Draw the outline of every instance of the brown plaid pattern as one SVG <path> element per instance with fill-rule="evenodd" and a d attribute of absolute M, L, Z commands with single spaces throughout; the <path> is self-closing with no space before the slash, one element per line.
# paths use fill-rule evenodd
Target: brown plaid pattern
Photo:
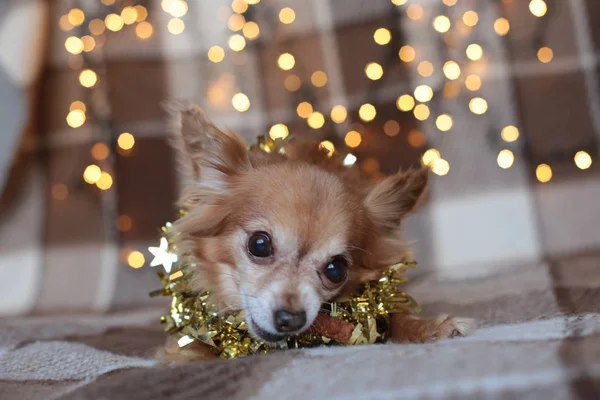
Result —
<path fill-rule="evenodd" d="M 0 398 L 292 398 L 397 398 L 401 397 L 450 398 L 572 398 L 590 396 L 599 388 L 598 253 L 600 231 L 597 204 L 600 194 L 597 157 L 600 134 L 600 4 L 595 0 L 547 0 L 548 14 L 540 20 L 529 13 L 526 0 L 460 0 L 451 8 L 439 0 L 411 0 L 399 7 L 386 0 L 263 0 L 246 15 L 261 26 L 261 36 L 239 53 L 227 50 L 229 1 L 189 1 L 185 32 L 176 36 L 167 33 L 168 17 L 157 0 L 145 1 L 155 33 L 145 42 L 135 37 L 133 25 L 104 35 L 103 58 L 87 60 L 99 73 L 104 99 L 77 84 L 80 57 L 66 55 L 63 41 L 75 32 L 61 32 L 55 22 L 76 3 L 65 0 L 52 1 L 44 74 L 31 106 L 33 140 L 25 139 L 4 189 L 0 214 L 0 314 L 34 316 L 5 318 L 0 326 Z M 450 165 L 449 175 L 433 178 L 430 202 L 406 223 L 408 238 L 414 239 L 421 271 L 413 279 L 412 293 L 424 306 L 426 314 L 449 313 L 477 318 L 484 325 L 474 338 L 430 345 L 316 350 L 235 361 L 192 365 L 175 369 L 149 368 L 148 353 L 163 340 L 155 318 L 165 309 L 163 303 L 153 303 L 146 294 L 158 285 L 153 268 L 128 268 L 126 258 L 130 250 L 140 250 L 150 262 L 146 247 L 155 245 L 160 225 L 174 218 L 177 182 L 172 153 L 166 142 L 166 123 L 160 103 L 167 98 L 186 98 L 199 103 L 220 127 L 237 131 L 250 141 L 276 123 L 285 123 L 294 135 L 330 140 L 344 152 L 344 134 L 352 128 L 362 133 L 362 145 L 353 151 L 361 168 L 376 168 L 375 175 L 416 164 L 425 148 L 437 148 Z M 110 164 L 115 186 L 105 193 L 81 180 L 85 166 L 96 162 L 90 155 L 91 145 L 102 140 L 114 148 L 118 133 L 133 132 L 136 146 L 127 155 L 116 152 Z M 396 109 L 395 100 L 421 84 L 432 86 L 435 96 L 429 104 L 432 116 L 424 122 Z M 296 113 L 296 105 L 307 100 L 327 118 L 322 129 L 311 129 Z M 73 100 L 83 100 L 90 108 L 85 125 L 73 130 L 64 121 Z M 442 65 L 451 59 L 461 64 L 462 77 L 449 86 Z M 436 15 L 448 15 L 454 26 L 447 36 L 434 31 L 431 24 Z M 515 164 L 508 170 L 499 169 L 495 158 L 504 147 L 515 152 Z M 544 185 L 535 180 L 535 167 L 542 162 L 552 166 L 553 180 Z M 384 67 L 384 77 L 375 83 L 365 77 L 364 66 L 375 61 Z M 573 154 L 585 149 L 595 162 L 585 172 L 574 166 Z M 232 108 L 230 100 L 239 91 L 250 98 L 251 108 L 242 114 Z M 471 114 L 467 105 L 474 96 L 486 98 L 489 108 L 483 116 Z M 332 124 L 328 112 L 339 103 L 348 109 L 348 119 L 343 124 Z M 381 26 L 392 30 L 392 42 L 382 47 L 373 42 L 373 32 Z M 473 42 L 484 48 L 484 61 L 470 63 L 463 52 Z M 367 101 L 377 108 L 376 118 L 367 124 L 358 118 L 358 108 Z M 518 126 L 521 136 L 514 144 L 501 141 L 500 130 L 506 125 Z M 277 68 L 277 57 L 285 51 L 294 54 L 297 63 L 290 72 Z M 277 11 L 286 6 L 296 9 L 296 21 L 289 26 L 277 22 Z M 448 133 L 437 130 L 434 118 L 443 113 L 452 114 L 454 125 Z M 495 35 L 492 24 L 501 15 L 511 22 L 508 36 Z M 481 90 L 468 91 L 461 80 L 470 73 L 482 76 Z M 225 59 L 216 65 L 205 54 L 215 44 L 227 49 Z M 554 58 L 548 65 L 537 61 L 536 50 L 543 45 L 553 48 Z M 414 46 L 417 59 L 406 64 L 398 59 L 399 47 Z M 467 30 L 459 20 L 466 10 L 476 10 L 480 20 Z M 408 134 L 417 129 L 427 137 L 424 147 L 411 147 Z M 97 2 L 80 2 L 92 18 L 107 11 Z M 328 83 L 316 89 L 310 82 L 312 72 L 326 71 Z M 391 119 L 400 123 L 400 133 L 392 137 L 383 133 L 383 124 Z M 292 73 L 303 82 L 299 91 L 286 91 L 284 81 Z M 406 16 L 409 5 L 420 3 L 424 16 L 415 22 Z M 133 221 L 130 230 L 115 231 L 117 216 L 127 215 Z M 417 66 L 426 59 L 435 66 L 431 77 L 419 76 Z M 68 186 L 68 198 L 59 201 L 51 192 L 56 183 Z M 65 353 L 93 361 L 90 365 L 66 365 Z M 47 313 L 81 312 L 74 317 L 46 317 Z M 351 362 L 365 363 L 362 379 Z M 92 311 L 112 311 L 106 315 L 88 314 Z"/>

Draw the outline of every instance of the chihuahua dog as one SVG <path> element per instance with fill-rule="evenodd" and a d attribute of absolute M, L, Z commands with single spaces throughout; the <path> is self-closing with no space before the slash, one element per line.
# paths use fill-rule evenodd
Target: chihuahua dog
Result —
<path fill-rule="evenodd" d="M 396 173 L 373 185 L 357 168 L 346 168 L 337 156 L 328 153 L 313 142 L 291 141 L 286 145 L 284 154 L 250 151 L 238 134 L 220 131 L 207 120 L 200 108 L 190 103 L 176 102 L 168 105 L 174 128 L 173 142 L 183 174 L 182 190 L 179 205 L 189 212 L 173 224 L 173 229 L 178 238 L 179 250 L 194 255 L 197 266 L 191 277 L 192 289 L 211 291 L 214 303 L 224 310 L 245 310 L 248 327 L 253 337 L 267 343 L 276 343 L 307 329 L 314 323 L 322 303 L 353 292 L 363 282 L 379 278 L 386 269 L 409 255 L 409 250 L 402 238 L 400 228 L 402 221 L 421 201 L 426 191 L 429 169 L 425 167 Z M 442 316 L 432 321 L 406 314 L 394 314 L 392 321 L 391 339 L 396 342 L 425 342 L 468 334 L 474 330 L 474 320 Z M 181 347 L 170 337 L 158 357 L 167 362 L 181 362 L 215 357 L 201 343 Z"/>

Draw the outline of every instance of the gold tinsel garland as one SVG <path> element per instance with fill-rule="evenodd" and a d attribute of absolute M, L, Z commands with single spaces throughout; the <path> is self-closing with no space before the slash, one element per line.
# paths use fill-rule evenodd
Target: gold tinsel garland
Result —
<path fill-rule="evenodd" d="M 389 338 L 390 314 L 406 312 L 418 313 L 420 308 L 413 298 L 398 289 L 398 285 L 405 282 L 404 271 L 417 265 L 414 261 L 404 261 L 391 266 L 380 279 L 362 284 L 353 297 L 322 304 L 321 309 L 326 311 L 330 317 L 352 327 L 351 331 L 341 340 L 339 335 L 310 329 L 296 336 L 289 337 L 287 341 L 274 347 L 257 340 L 251 336 L 246 323 L 244 310 L 233 311 L 218 313 L 215 305 L 211 303 L 209 289 L 200 293 L 191 291 L 188 274 L 195 266 L 192 259 L 185 255 L 178 257 L 175 242 L 169 235 L 170 223 L 163 228 L 160 247 L 154 247 L 149 250 L 156 256 L 150 266 L 163 265 L 166 272 L 157 272 L 164 288 L 150 293 L 151 296 L 168 296 L 172 298 L 170 313 L 160 318 L 167 333 L 177 337 L 179 346 L 183 347 L 195 341 L 208 345 L 218 357 L 228 359 L 282 349 L 310 347 L 322 345 L 351 345 L 368 344 L 384 342 Z M 283 141 L 259 139 L 257 147 L 266 152 L 283 152 Z"/>

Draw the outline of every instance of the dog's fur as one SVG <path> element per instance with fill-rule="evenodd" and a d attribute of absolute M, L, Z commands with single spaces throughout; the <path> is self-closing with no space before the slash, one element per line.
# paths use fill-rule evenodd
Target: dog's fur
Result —
<path fill-rule="evenodd" d="M 276 334 L 272 313 L 279 309 L 306 312 L 307 322 L 296 333 L 308 328 L 317 316 L 321 303 L 352 292 L 360 282 L 378 278 L 385 269 L 408 256 L 409 252 L 400 232 L 401 221 L 422 201 L 426 190 L 429 170 L 424 167 L 397 173 L 373 185 L 355 168 L 344 167 L 336 155 L 331 156 L 312 142 L 292 141 L 286 145 L 285 154 L 268 154 L 262 151 L 248 151 L 244 142 L 237 134 L 220 131 L 208 121 L 198 107 L 188 102 L 170 103 L 174 135 L 173 141 L 184 178 L 179 205 L 189 212 L 173 225 L 181 251 L 188 252 L 196 258 L 198 267 L 192 273 L 192 287 L 197 290 L 210 289 L 214 296 L 212 300 L 223 309 L 245 309 L 251 332 L 258 340 L 265 340 L 253 326 Z M 473 320 L 442 317 L 435 320 L 424 320 L 412 315 L 396 315 L 393 320 L 392 336 L 396 342 L 424 342 L 470 333 L 474 327 Z M 206 358 L 210 353 L 200 345 L 181 347 L 170 337 L 160 355 L 164 361 L 178 362 Z M 256 258 L 249 254 L 247 244 L 249 237 L 256 231 L 269 232 L 274 248 L 273 256 L 266 258 Z M 349 267 L 346 281 L 336 286 L 322 276 L 323 267 L 338 254 L 346 259 Z"/>

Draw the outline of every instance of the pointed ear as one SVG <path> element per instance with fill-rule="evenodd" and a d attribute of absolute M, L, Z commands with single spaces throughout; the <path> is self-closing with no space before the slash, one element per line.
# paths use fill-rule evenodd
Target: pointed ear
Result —
<path fill-rule="evenodd" d="M 418 169 L 413 169 L 406 171 L 401 171 L 394 175 L 388 177 L 381 181 L 371 189 L 365 199 L 365 205 L 375 224 L 383 233 L 391 233 L 399 227 L 402 219 L 417 207 L 425 195 L 428 182 L 429 167 L 422 167 Z"/>
<path fill-rule="evenodd" d="M 177 101 L 172 101 L 164 104 L 171 117 L 170 123 L 173 133 L 171 143 L 177 152 L 176 156 L 181 167 L 184 177 L 183 187 L 185 196 L 186 189 L 194 189 L 198 197 L 208 194 L 222 194 L 227 191 L 228 183 L 232 177 L 249 169 L 250 163 L 246 146 L 242 138 L 232 132 L 223 132 L 216 128 L 205 116 L 199 107 L 189 102 Z"/>

